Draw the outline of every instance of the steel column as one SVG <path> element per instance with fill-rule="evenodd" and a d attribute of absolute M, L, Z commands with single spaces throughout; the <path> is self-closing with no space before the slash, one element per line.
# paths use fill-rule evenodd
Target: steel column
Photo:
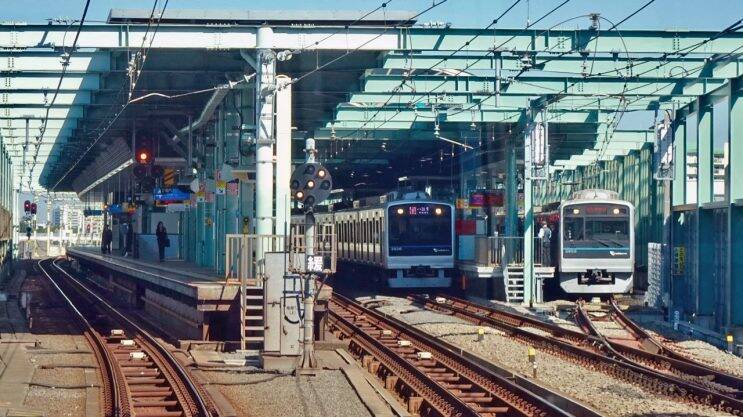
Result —
<path fill-rule="evenodd" d="M 276 147 L 275 151 L 276 165 L 276 198 L 276 234 L 288 234 L 290 215 L 290 194 L 289 185 L 291 173 L 291 167 L 292 149 L 291 145 L 292 137 L 292 86 L 289 82 L 291 78 L 281 75 L 277 77 L 278 89 L 276 96 Z"/>
<path fill-rule="evenodd" d="M 737 88 L 731 88 L 729 99 L 729 145 L 730 151 L 728 193 L 731 203 L 729 213 L 727 253 L 728 266 L 726 275 L 728 292 L 726 296 L 726 310 L 725 327 L 734 334 L 739 342 L 743 336 L 743 303 L 739 302 L 743 297 L 743 257 L 734 255 L 741 253 L 743 249 L 743 207 L 743 181 L 739 180 L 743 177 L 743 98 Z"/>
<path fill-rule="evenodd" d="M 517 236 L 518 224 L 518 177 L 515 139 L 513 136 L 509 136 L 506 141 L 506 166 L 505 221 L 505 234 L 508 238 Z M 511 243 L 512 239 L 507 239 L 505 259 L 503 261 L 503 266 L 507 266 L 510 262 L 512 258 L 513 250 Z"/>
<path fill-rule="evenodd" d="M 270 235 L 274 233 L 274 217 L 273 213 L 274 185 L 273 152 L 274 134 L 274 106 L 275 76 L 275 53 L 271 48 L 273 44 L 273 28 L 263 26 L 258 29 L 257 38 L 257 49 L 258 73 L 256 79 L 255 97 L 256 103 L 256 138 L 257 142 L 256 151 L 256 235 Z M 262 254 L 257 257 L 262 259 Z"/>
<path fill-rule="evenodd" d="M 524 261 L 523 270 L 524 288 L 523 303 L 532 306 L 534 302 L 535 289 L 534 284 L 535 279 L 534 274 L 534 253 L 533 208 L 532 147 L 531 135 L 535 125 L 534 109 L 527 110 L 527 128 L 524 134 L 524 233 Z"/>

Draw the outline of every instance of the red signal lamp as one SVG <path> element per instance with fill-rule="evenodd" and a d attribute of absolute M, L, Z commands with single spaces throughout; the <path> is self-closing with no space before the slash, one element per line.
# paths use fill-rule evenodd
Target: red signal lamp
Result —
<path fill-rule="evenodd" d="M 137 153 L 137 159 L 139 163 L 143 164 L 147 164 L 150 160 L 150 153 L 144 150 L 142 150 Z"/>

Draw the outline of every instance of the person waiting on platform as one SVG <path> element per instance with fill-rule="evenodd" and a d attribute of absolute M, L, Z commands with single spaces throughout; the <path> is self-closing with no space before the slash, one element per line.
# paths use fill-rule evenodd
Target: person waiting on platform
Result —
<path fill-rule="evenodd" d="M 111 254 L 111 245 L 113 236 L 112 231 L 108 225 L 105 225 L 103 230 L 101 239 L 102 249 L 102 254 Z"/>
<path fill-rule="evenodd" d="M 162 221 L 157 223 L 156 231 L 156 235 L 159 254 L 159 261 L 162 262 L 165 256 L 165 248 L 170 246 L 170 242 L 167 236 L 167 230 L 164 225 Z"/>
<path fill-rule="evenodd" d="M 132 254 L 133 234 L 133 227 L 131 223 L 126 223 L 125 242 L 124 257 L 128 257 L 131 253 Z"/>
<path fill-rule="evenodd" d="M 542 221 L 542 227 L 539 231 L 538 236 L 541 241 L 542 261 L 543 266 L 551 266 L 551 246 L 552 230 L 548 226 L 547 221 Z"/>

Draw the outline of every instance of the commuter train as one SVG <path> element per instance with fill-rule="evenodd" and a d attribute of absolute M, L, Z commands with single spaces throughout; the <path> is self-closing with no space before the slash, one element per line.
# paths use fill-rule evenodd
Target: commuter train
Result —
<path fill-rule="evenodd" d="M 556 232 L 559 236 L 559 254 L 557 258 L 560 286 L 567 294 L 617 294 L 631 292 L 633 285 L 635 256 L 634 229 L 634 207 L 631 203 L 619 199 L 616 192 L 605 190 L 590 189 L 577 192 L 558 207 L 559 219 L 559 228 Z"/>
<path fill-rule="evenodd" d="M 430 199 L 424 192 L 407 193 L 398 199 L 395 193 L 375 198 L 373 203 L 362 207 L 357 202 L 356 207 L 333 212 L 315 214 L 316 226 L 333 223 L 337 239 L 337 259 L 342 264 L 346 264 L 368 275 L 370 279 L 386 283 L 389 288 L 445 288 L 451 286 L 454 267 L 454 208 L 452 204 Z M 303 216 L 293 216 L 292 221 L 294 228 L 303 223 Z"/>

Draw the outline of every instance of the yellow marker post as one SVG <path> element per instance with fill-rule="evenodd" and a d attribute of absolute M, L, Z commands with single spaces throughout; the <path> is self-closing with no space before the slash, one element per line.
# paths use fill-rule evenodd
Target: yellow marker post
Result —
<path fill-rule="evenodd" d="M 477 340 L 479 341 L 484 341 L 485 329 L 481 327 L 479 328 L 478 329 L 478 333 Z"/>
<path fill-rule="evenodd" d="M 726 335 L 727 349 L 728 353 L 733 353 L 734 349 L 734 338 L 732 334 L 728 334 Z"/>
<path fill-rule="evenodd" d="M 530 363 L 532 363 L 533 378 L 535 379 L 537 378 L 537 374 L 536 353 L 536 349 L 530 346 L 528 349 L 528 359 Z"/>

